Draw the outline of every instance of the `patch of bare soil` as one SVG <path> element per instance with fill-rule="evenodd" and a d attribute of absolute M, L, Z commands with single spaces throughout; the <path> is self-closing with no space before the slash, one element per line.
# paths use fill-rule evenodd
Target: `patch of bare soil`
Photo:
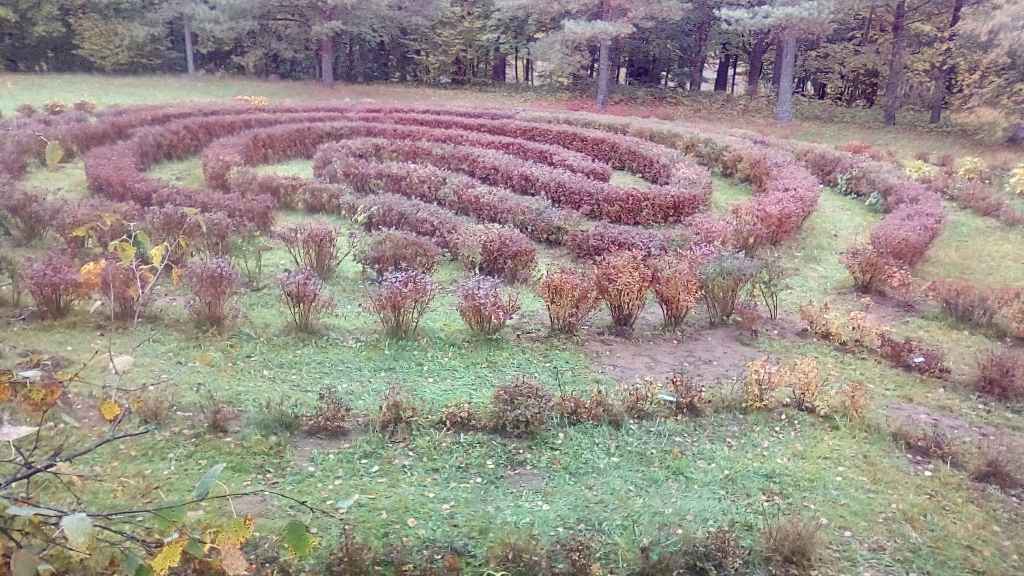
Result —
<path fill-rule="evenodd" d="M 354 429 L 345 434 L 332 437 L 319 436 L 301 433 L 293 437 L 290 446 L 297 466 L 306 467 L 312 464 L 310 459 L 314 451 L 319 452 L 328 452 L 340 450 L 347 448 L 353 439 L 364 432 Z"/>
<path fill-rule="evenodd" d="M 708 381 L 727 380 L 740 377 L 748 363 L 764 356 L 759 351 L 742 343 L 735 328 L 727 326 L 699 332 L 693 335 L 681 336 L 659 336 L 655 339 L 641 342 L 629 341 L 609 336 L 590 340 L 583 345 L 598 366 L 603 367 L 603 372 L 623 382 L 630 383 L 648 377 L 660 379 L 680 370 L 688 371 Z"/>
<path fill-rule="evenodd" d="M 532 469 L 512 468 L 504 472 L 503 477 L 512 491 L 538 490 L 543 487 L 543 475 L 540 471 Z"/>
<path fill-rule="evenodd" d="M 258 518 L 275 505 L 273 499 L 269 494 L 262 493 L 258 494 L 249 494 L 231 498 L 231 505 L 235 513 L 239 516 L 244 516 L 251 515 Z"/>
<path fill-rule="evenodd" d="M 1000 435 L 1000 430 L 993 426 L 973 426 L 968 422 L 947 414 L 933 412 L 924 407 L 910 403 L 898 403 L 888 406 L 885 410 L 886 414 L 896 420 L 905 422 L 915 427 L 930 431 L 936 431 L 958 440 L 969 441 L 984 438 L 993 438 Z"/>

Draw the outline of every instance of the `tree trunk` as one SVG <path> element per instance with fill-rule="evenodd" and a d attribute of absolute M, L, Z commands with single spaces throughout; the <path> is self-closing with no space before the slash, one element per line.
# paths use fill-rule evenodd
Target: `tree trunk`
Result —
<path fill-rule="evenodd" d="M 1012 135 L 1007 139 L 1007 143 L 1016 146 L 1020 146 L 1024 145 L 1024 123 L 1017 125 Z"/>
<path fill-rule="evenodd" d="M 609 94 L 609 87 L 611 72 L 611 61 L 610 56 L 611 38 L 603 38 L 600 43 L 599 55 L 598 86 L 596 102 L 597 109 L 603 111 L 607 109 Z M 602 0 L 601 7 L 601 20 L 606 21 L 610 16 L 611 4 L 611 0 Z"/>
<path fill-rule="evenodd" d="M 713 90 L 716 92 L 725 92 L 728 87 L 728 80 L 731 61 L 731 55 L 727 53 L 723 53 L 720 57 L 719 61 Z"/>
<path fill-rule="evenodd" d="M 949 62 L 952 56 L 952 45 L 956 37 L 956 27 L 959 22 L 962 9 L 964 5 L 964 0 L 955 0 L 949 31 L 947 37 L 947 44 L 944 50 L 939 67 L 939 71 L 935 80 L 934 94 L 931 106 L 930 124 L 938 124 L 941 120 L 942 110 L 945 104 L 947 86 L 952 70 Z"/>
<path fill-rule="evenodd" d="M 737 54 L 733 54 L 731 60 L 732 75 L 731 82 L 730 91 L 730 95 L 735 95 L 736 81 L 738 65 L 739 55 Z"/>
<path fill-rule="evenodd" d="M 184 12 L 183 17 L 184 41 L 188 76 L 195 76 L 196 73 L 194 61 L 194 53 L 190 18 L 188 14 Z"/>
<path fill-rule="evenodd" d="M 333 39 L 329 36 L 323 36 L 320 41 L 321 68 L 322 84 L 324 88 L 330 89 L 334 89 L 335 85 L 334 74 L 334 48 Z"/>
<path fill-rule="evenodd" d="M 889 61 L 889 74 L 885 88 L 885 95 L 884 116 L 886 125 L 895 125 L 897 113 L 900 107 L 900 98 L 899 91 L 903 80 L 905 64 L 904 59 L 904 54 L 906 39 L 905 30 L 906 8 L 906 0 L 897 0 L 894 12 L 892 31 L 892 49 Z"/>
<path fill-rule="evenodd" d="M 507 80 L 507 55 L 501 52 L 499 47 L 495 47 L 494 52 L 494 57 L 492 67 L 492 82 L 504 84 Z"/>
<path fill-rule="evenodd" d="M 793 96 L 795 65 L 797 41 L 797 35 L 795 27 L 787 24 L 782 30 L 779 49 L 782 61 L 775 64 L 780 69 L 780 85 L 777 102 L 776 121 L 786 123 L 793 121 L 793 105 L 792 100 Z"/>
<path fill-rule="evenodd" d="M 777 95 L 779 91 L 781 80 L 782 64 L 781 66 L 783 48 L 781 39 L 776 42 L 775 57 L 772 72 L 772 85 L 773 93 Z"/>
<path fill-rule="evenodd" d="M 515 83 L 517 84 L 520 82 L 519 65 L 519 48 L 520 47 L 516 46 L 514 56 Z"/>
<path fill-rule="evenodd" d="M 711 21 L 708 17 L 708 21 L 699 23 L 694 33 L 694 40 L 695 46 L 694 51 L 691 55 L 689 64 L 691 74 L 689 91 L 694 92 L 700 92 L 703 81 L 703 76 L 706 59 L 705 48 L 711 26 Z"/>
<path fill-rule="evenodd" d="M 767 39 L 768 35 L 768 31 L 757 31 L 755 34 L 755 41 L 751 49 L 749 63 L 749 67 L 747 73 L 747 83 L 745 92 L 748 97 L 755 98 L 758 94 L 760 79 L 763 71 L 764 61 L 764 57 L 767 51 L 768 47 Z"/>

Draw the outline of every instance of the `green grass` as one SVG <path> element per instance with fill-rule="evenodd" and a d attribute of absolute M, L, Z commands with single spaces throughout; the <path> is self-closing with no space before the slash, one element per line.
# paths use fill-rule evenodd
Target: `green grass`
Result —
<path fill-rule="evenodd" d="M 965 471 L 936 465 L 932 476 L 914 474 L 900 448 L 889 439 L 883 408 L 895 402 L 911 402 L 982 425 L 999 426 L 1013 440 L 1024 434 L 1024 423 L 1013 407 L 978 399 L 966 383 L 913 376 L 870 357 L 815 341 L 765 335 L 748 343 L 783 363 L 807 355 L 830 367 L 835 384 L 854 381 L 872 385 L 871 413 L 864 423 L 837 416 L 816 417 L 785 408 L 771 414 L 724 410 L 701 418 L 633 423 L 622 428 L 556 425 L 533 438 L 509 439 L 482 433 L 444 434 L 429 422 L 446 403 L 467 400 L 486 410 L 494 386 L 522 372 L 555 389 L 587 391 L 616 385 L 598 370 L 578 340 L 547 337 L 544 303 L 524 288 L 522 317 L 498 338 L 482 339 L 470 334 L 455 311 L 455 286 L 466 272 L 449 261 L 434 275 L 442 289 L 413 341 L 385 340 L 375 318 L 360 309 L 369 288 L 358 266 L 348 259 L 327 287 L 340 306 L 318 335 L 299 335 L 290 330 L 272 278 L 293 264 L 279 245 L 265 259 L 265 290 L 240 294 L 238 324 L 220 334 L 193 326 L 180 299 L 186 291 L 164 283 L 155 308 L 143 319 L 132 384 L 172 377 L 161 389 L 177 406 L 155 433 L 82 460 L 75 469 L 100 471 L 111 483 L 90 489 L 89 501 L 112 508 L 157 486 L 167 499 L 189 495 L 199 477 L 215 463 L 227 463 L 222 479 L 228 489 L 241 490 L 266 483 L 328 509 L 359 494 L 344 520 L 379 547 L 406 539 L 413 544 L 448 542 L 468 545 L 470 571 L 486 568 L 485 549 L 509 534 L 527 534 L 553 545 L 581 532 L 598 541 L 605 573 L 624 574 L 643 541 L 679 530 L 699 535 L 724 524 L 734 527 L 749 550 L 766 514 L 793 513 L 825 519 L 822 574 L 911 573 L 940 576 L 1018 574 L 1024 549 L 1024 528 L 1003 494 L 974 485 Z M 863 239 L 880 216 L 858 201 L 827 190 L 797 238 L 778 250 L 792 275 L 782 299 L 783 327 L 797 325 L 797 307 L 808 300 L 829 301 L 842 313 L 859 306 L 837 254 Z M 266 83 L 240 80 L 141 78 L 2 76 L 0 109 L 61 94 L 69 101 L 92 94 L 103 102 L 134 102 L 258 94 L 274 97 L 332 97 L 305 83 Z M 312 411 L 320 390 L 334 390 L 366 416 L 372 416 L 390 384 L 401 383 L 417 400 L 424 422 L 406 443 L 391 443 L 364 421 L 350 437 L 310 452 L 298 451 L 300 440 L 272 424 L 266 407 L 281 404 L 294 413 Z M 1024 242 L 1017 232 L 951 207 L 951 221 L 919 272 L 923 277 L 958 276 L 984 283 L 1024 283 Z M 18 321 L 21 310 L 3 309 L 3 368 L 17 361 L 18 350 L 65 355 L 72 366 L 88 360 L 96 351 L 125 350 L 131 334 L 81 305 L 70 318 L 57 322 Z M 974 354 L 994 341 L 930 312 L 894 323 L 894 333 L 941 345 L 961 379 L 969 370 Z M 80 162 L 53 171 L 35 169 L 27 180 L 39 189 L 75 196 L 87 193 Z M 384 87 L 345 87 L 336 96 L 355 97 L 359 91 L 398 99 L 427 94 L 471 101 L 481 94 Z M 150 172 L 166 181 L 189 186 L 203 185 L 199 159 L 156 165 Z M 257 532 L 274 534 L 290 518 L 308 519 L 308 512 L 284 501 L 258 511 Z M 225 436 L 206 430 L 200 408 L 211 403 L 225 403 L 240 413 Z M 720 211 L 749 196 L 749 188 L 716 177 L 711 205 Z M 508 469 L 536 470 L 542 481 L 536 489 L 512 490 L 503 476 Z M 322 539 L 321 553 L 337 540 L 339 524 L 315 515 L 310 521 Z M 71 395 L 88 413 L 104 394 L 101 389 L 77 383 Z M 311 177 L 309 160 L 258 167 L 259 171 Z M 213 503 L 196 523 L 221 521 L 231 513 L 223 503 Z M 111 382 L 102 360 L 85 370 L 90 381 Z M 616 171 L 615 183 L 642 185 L 635 176 Z M 602 309 L 588 338 L 609 321 Z M 297 222 L 307 216 L 282 212 L 279 222 Z M 710 385 L 715 396 L 733 394 L 726 385 Z M 334 219 L 348 233 L 356 225 Z M 691 331 L 680 338 L 702 338 Z"/>

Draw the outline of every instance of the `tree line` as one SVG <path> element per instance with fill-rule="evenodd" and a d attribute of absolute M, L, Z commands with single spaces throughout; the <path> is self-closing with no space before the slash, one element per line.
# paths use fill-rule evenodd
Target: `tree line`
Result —
<path fill-rule="evenodd" d="M 735 92 L 737 84 L 751 98 L 766 89 L 778 95 L 777 118 L 791 120 L 793 91 L 847 107 L 883 107 L 886 124 L 895 124 L 903 107 L 925 108 L 937 124 L 948 107 L 996 109 L 1009 120 L 1020 120 L 1024 106 L 1024 0 L 575 0 L 1 0 L 0 5 L 0 60 L 8 71 L 53 71 L 238 73 L 267 78 L 316 79 L 331 88 L 338 77 L 346 82 L 499 83 L 559 83 L 593 87 L 598 108 L 606 107 L 611 86 L 625 84 L 678 90 Z M 1022 128 L 1011 139 L 1024 141 Z"/>

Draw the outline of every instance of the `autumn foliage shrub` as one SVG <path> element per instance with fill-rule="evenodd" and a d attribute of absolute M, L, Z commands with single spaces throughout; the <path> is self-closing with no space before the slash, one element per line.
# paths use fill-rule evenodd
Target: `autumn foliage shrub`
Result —
<path fill-rule="evenodd" d="M 942 278 L 928 283 L 923 289 L 925 293 L 939 304 L 945 313 L 958 321 L 978 326 L 985 327 L 993 325 L 998 317 L 1021 299 L 1022 294 L 1020 289 L 1006 287 L 985 289 L 963 280 Z"/>
<path fill-rule="evenodd" d="M 388 336 L 403 338 L 411 336 L 416 330 L 429 305 L 437 294 L 437 287 L 431 278 L 423 272 L 404 270 L 385 275 L 371 293 L 368 302 L 363 306 L 367 311 L 376 315 Z"/>
<path fill-rule="evenodd" d="M 664 326 L 671 329 L 680 327 L 702 294 L 698 263 L 694 257 L 679 253 L 662 257 L 652 262 L 652 288 L 656 299 L 663 312 Z"/>
<path fill-rule="evenodd" d="M 430 275 L 442 261 L 442 251 L 431 240 L 413 233 L 390 230 L 373 234 L 359 243 L 354 252 L 354 259 L 366 270 L 371 270 L 379 278 L 391 272 L 402 270 L 416 270 Z"/>
<path fill-rule="evenodd" d="M 670 377 L 665 389 L 671 397 L 670 402 L 673 414 L 679 416 L 699 416 L 703 414 L 710 404 L 710 400 L 707 396 L 705 384 L 698 378 L 691 374 L 675 373 Z"/>
<path fill-rule="evenodd" d="M 377 422 L 381 431 L 387 433 L 388 438 L 392 441 L 406 439 L 410 436 L 419 411 L 415 401 L 400 384 L 391 384 L 386 392 L 379 410 Z"/>
<path fill-rule="evenodd" d="M 612 318 L 613 325 L 620 328 L 631 329 L 645 306 L 652 279 L 652 273 L 641 252 L 613 252 L 599 259 L 596 268 L 596 284 L 599 297 L 607 304 Z"/>
<path fill-rule="evenodd" d="M 56 247 L 47 252 L 41 259 L 28 257 L 23 260 L 20 267 L 20 284 L 32 297 L 42 315 L 47 318 L 56 319 L 68 316 L 77 300 L 87 295 L 88 288 L 83 280 L 78 264 L 72 255 L 66 248 Z"/>
<path fill-rule="evenodd" d="M 708 260 L 703 266 L 701 272 L 701 288 L 710 323 L 713 326 L 726 321 L 731 317 L 742 294 L 755 279 L 759 268 L 758 262 L 736 251 L 721 251 Z"/>
<path fill-rule="evenodd" d="M 24 190 L 12 183 L 6 184 L 0 179 L 0 226 L 7 228 L 21 243 L 28 243 L 42 238 L 52 227 L 56 208 L 52 201 L 44 197 Z"/>
<path fill-rule="evenodd" d="M 475 265 L 476 271 L 481 274 L 500 278 L 509 283 L 526 283 L 532 279 L 536 263 L 537 250 L 533 243 L 520 233 L 501 226 L 489 225 L 469 229 L 462 241 L 461 254 L 467 261 Z"/>
<path fill-rule="evenodd" d="M 650 257 L 658 256 L 667 252 L 668 248 L 667 240 L 663 235 L 653 231 L 627 226 L 603 223 L 599 223 L 591 229 L 574 230 L 567 235 L 563 245 L 572 254 L 582 259 L 593 260 L 614 251 L 636 251 L 641 252 Z"/>
<path fill-rule="evenodd" d="M 1016 401 L 1024 399 L 1024 358 L 1018 351 L 998 348 L 994 348 L 978 354 L 975 362 L 977 374 L 975 386 L 978 391 L 988 396 L 1005 401 Z"/>
<path fill-rule="evenodd" d="M 458 291 L 459 301 L 457 305 L 457 309 L 460 315 L 472 331 L 488 336 L 496 334 L 504 328 L 508 322 L 520 309 L 519 293 L 511 292 L 506 296 L 502 296 L 502 284 L 499 280 L 488 277 L 476 277 L 461 284 Z"/>
<path fill-rule="evenodd" d="M 189 306 L 190 313 L 196 322 L 202 325 L 217 327 L 222 326 L 227 320 L 232 312 L 229 307 L 230 301 L 237 292 L 239 273 L 227 258 L 216 256 L 191 262 L 185 269 L 185 284 L 194 297 Z"/>
<path fill-rule="evenodd" d="M 552 414 L 553 392 L 538 382 L 519 375 L 508 384 L 498 385 L 495 389 L 492 401 L 493 411 L 491 421 L 495 430 L 501 433 L 513 435 L 532 434 L 538 433 L 547 427 Z"/>
<path fill-rule="evenodd" d="M 581 325 L 596 309 L 600 301 L 595 277 L 591 270 L 579 270 L 567 267 L 556 267 L 548 270 L 540 282 L 540 294 L 547 307 L 552 331 L 564 334 L 575 334 Z"/>
<path fill-rule="evenodd" d="M 908 338 L 901 341 L 893 339 L 886 335 L 882 335 L 879 342 L 878 351 L 879 356 L 895 365 L 908 370 L 929 376 L 940 378 L 951 372 L 945 363 L 945 356 L 939 351 L 922 345 Z"/>
<path fill-rule="evenodd" d="M 329 437 L 341 435 L 347 432 L 351 424 L 351 418 L 352 408 L 346 403 L 334 391 L 321 391 L 318 395 L 315 411 L 311 414 L 304 416 L 303 420 L 310 431 L 316 434 Z"/>
<path fill-rule="evenodd" d="M 313 331 L 326 315 L 330 314 L 335 309 L 336 305 L 334 298 L 325 292 L 323 282 L 315 272 L 307 267 L 296 270 L 286 270 L 277 276 L 277 281 L 293 324 L 297 330 L 305 332 Z"/>
<path fill-rule="evenodd" d="M 121 319 L 131 318 L 139 310 L 142 296 L 147 291 L 154 280 L 154 275 L 137 260 L 123 263 L 113 254 L 106 257 L 86 264 L 80 271 L 87 285 L 95 286 L 94 291 L 110 305 L 115 317 Z"/>
<path fill-rule="evenodd" d="M 286 249 L 297 267 L 313 270 L 322 279 L 327 279 L 333 276 L 347 252 L 343 252 L 341 230 L 323 222 L 319 221 L 291 226 L 278 231 L 277 236 L 284 244 Z"/>

